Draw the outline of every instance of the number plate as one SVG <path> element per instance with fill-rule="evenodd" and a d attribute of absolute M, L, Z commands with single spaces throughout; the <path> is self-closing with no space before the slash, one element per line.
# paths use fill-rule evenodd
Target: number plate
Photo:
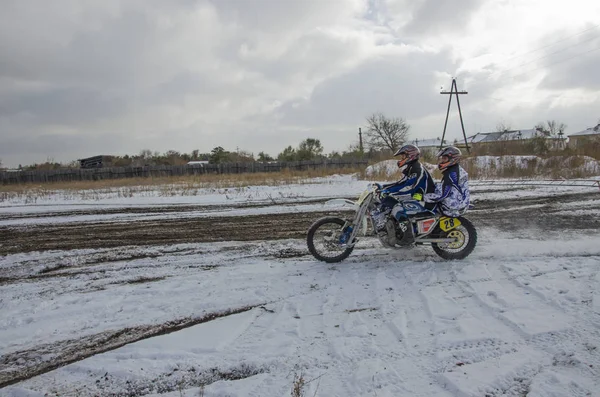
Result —
<path fill-rule="evenodd" d="M 441 219 L 440 217 L 440 228 L 445 232 L 446 232 L 455 228 L 462 224 L 461 223 L 457 218 L 442 217 Z"/>

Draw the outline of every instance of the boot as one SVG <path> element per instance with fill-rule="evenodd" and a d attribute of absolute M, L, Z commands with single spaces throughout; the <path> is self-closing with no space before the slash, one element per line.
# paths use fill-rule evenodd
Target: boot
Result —
<path fill-rule="evenodd" d="M 387 210 L 375 209 L 372 213 L 373 220 L 375 225 L 375 229 L 377 233 L 385 229 L 386 223 L 388 219 L 388 216 L 389 210 Z"/>
<path fill-rule="evenodd" d="M 399 228 L 403 233 L 402 239 L 397 242 L 398 245 L 403 246 L 408 246 L 415 242 L 414 241 L 415 237 L 412 223 L 407 219 L 405 218 L 398 221 Z"/>

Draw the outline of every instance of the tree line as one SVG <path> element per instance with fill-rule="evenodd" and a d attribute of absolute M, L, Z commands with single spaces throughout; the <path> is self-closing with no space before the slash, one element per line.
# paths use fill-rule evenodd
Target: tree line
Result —
<path fill-rule="evenodd" d="M 226 163 L 261 162 L 279 161 L 284 162 L 327 159 L 346 159 L 365 158 L 370 159 L 388 156 L 396 150 L 406 139 L 408 135 L 409 126 L 403 118 L 388 118 L 379 112 L 367 118 L 367 123 L 363 145 L 356 141 L 348 145 L 347 150 L 337 151 L 332 151 L 326 154 L 320 139 L 312 137 L 305 138 L 296 146 L 289 145 L 276 155 L 272 156 L 264 151 L 255 154 L 249 151 L 237 149 L 233 151 L 227 150 L 222 146 L 215 147 L 209 152 L 202 152 L 196 149 L 188 153 L 171 150 L 162 153 L 145 149 L 141 150 L 138 154 L 115 155 L 111 156 L 111 166 L 117 167 L 171 165 L 184 165 L 191 161 L 207 161 L 212 164 Z M 66 163 L 59 163 L 48 157 L 46 162 L 23 166 L 19 164 L 19 169 L 28 170 L 46 170 L 64 168 L 79 168 L 79 162 L 75 160 Z"/>
<path fill-rule="evenodd" d="M 289 145 L 274 157 L 263 151 L 257 154 L 244 150 L 229 151 L 222 146 L 217 146 L 209 152 L 201 152 L 197 149 L 187 153 L 171 150 L 162 153 L 145 149 L 134 155 L 112 156 L 111 165 L 117 167 L 167 165 L 184 165 L 191 161 L 207 161 L 213 164 L 225 163 L 259 162 L 279 161 L 284 162 L 310 160 L 355 158 L 378 159 L 389 157 L 408 140 L 411 127 L 403 117 L 387 117 L 381 112 L 367 116 L 363 140 L 353 141 L 344 151 L 333 151 L 324 155 L 324 147 L 319 139 L 312 137 L 304 139 L 295 147 Z M 562 137 L 567 126 L 563 123 L 553 120 L 537 123 L 534 128 L 547 137 Z M 80 163 L 76 160 L 64 164 L 48 159 L 45 163 L 23 166 L 19 165 L 20 170 L 54 169 L 69 167 L 78 168 Z M 513 127 L 503 119 L 496 124 L 496 131 L 510 131 Z M 2 163 L 0 158 L 0 169 Z"/>

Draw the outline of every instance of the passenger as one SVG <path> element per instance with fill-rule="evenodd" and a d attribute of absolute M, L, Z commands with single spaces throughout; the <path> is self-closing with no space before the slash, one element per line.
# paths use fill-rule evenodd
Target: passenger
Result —
<path fill-rule="evenodd" d="M 461 215 L 468 209 L 470 202 L 470 194 L 468 180 L 468 174 L 459 164 L 462 155 L 461 150 L 453 146 L 449 146 L 439 151 L 437 155 L 438 159 L 438 167 L 443 173 L 442 181 L 436 184 L 434 193 L 425 194 L 424 201 L 431 204 L 437 204 L 440 211 L 444 216 L 456 217 Z"/>

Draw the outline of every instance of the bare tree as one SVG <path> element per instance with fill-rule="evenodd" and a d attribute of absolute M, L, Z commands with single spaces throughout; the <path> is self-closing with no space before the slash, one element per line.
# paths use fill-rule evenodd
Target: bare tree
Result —
<path fill-rule="evenodd" d="M 559 137 L 563 135 L 565 130 L 566 130 L 567 125 L 561 122 L 558 122 L 554 120 L 548 120 L 547 123 L 549 132 L 550 131 L 550 136 L 559 136 Z"/>
<path fill-rule="evenodd" d="M 140 151 L 139 156 L 141 159 L 146 160 L 150 160 L 153 156 L 152 151 L 149 149 L 144 149 Z"/>
<path fill-rule="evenodd" d="M 504 132 L 509 131 L 513 128 L 512 127 L 510 123 L 505 121 L 506 120 L 500 120 L 496 125 L 496 131 L 499 132 Z"/>
<path fill-rule="evenodd" d="M 545 123 L 541 122 L 536 125 L 535 129 L 539 131 L 546 136 L 557 137 L 555 136 L 562 137 L 566 129 L 567 125 L 561 122 L 558 122 L 554 120 L 549 120 Z"/>
<path fill-rule="evenodd" d="M 382 113 L 376 113 L 367 118 L 368 127 L 365 133 L 369 147 L 372 149 L 379 150 L 388 149 L 394 152 L 407 140 L 410 127 L 403 118 L 388 119 Z"/>

